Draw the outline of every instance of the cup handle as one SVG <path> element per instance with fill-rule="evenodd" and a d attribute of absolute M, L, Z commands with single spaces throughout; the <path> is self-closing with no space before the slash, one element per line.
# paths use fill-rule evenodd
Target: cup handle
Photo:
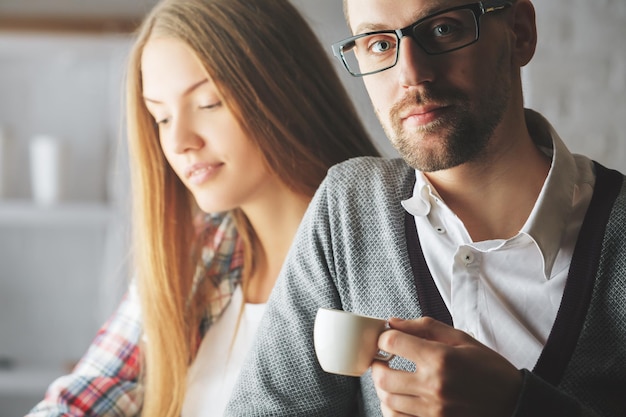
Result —
<path fill-rule="evenodd" d="M 380 350 L 379 350 L 374 357 L 374 360 L 378 360 L 380 361 L 387 362 L 394 358 L 395 356 L 396 355 Z"/>
<path fill-rule="evenodd" d="M 374 360 L 380 360 L 378 361 L 388 362 L 395 357 L 395 355 L 379 349 L 374 357 Z M 390 329 L 388 322 L 385 324 L 385 328 L 383 331 L 391 330 Z"/>

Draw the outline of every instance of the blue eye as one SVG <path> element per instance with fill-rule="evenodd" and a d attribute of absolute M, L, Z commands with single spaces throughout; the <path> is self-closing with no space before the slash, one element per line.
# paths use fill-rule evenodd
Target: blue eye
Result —
<path fill-rule="evenodd" d="M 375 34 L 377 35 L 367 36 L 362 40 L 358 41 L 361 43 L 366 42 L 366 50 L 368 54 L 375 54 L 373 55 L 385 54 L 391 51 L 394 51 L 396 47 L 397 39 L 395 36 L 386 34 Z"/>
<path fill-rule="evenodd" d="M 454 30 L 450 25 L 443 24 L 435 27 L 434 27 L 433 31 L 433 35 L 436 37 L 445 36 L 449 34 Z"/>
<path fill-rule="evenodd" d="M 392 47 L 390 42 L 385 40 L 386 41 L 379 41 L 373 44 L 371 48 L 374 52 L 378 53 L 385 52 L 391 49 Z"/>

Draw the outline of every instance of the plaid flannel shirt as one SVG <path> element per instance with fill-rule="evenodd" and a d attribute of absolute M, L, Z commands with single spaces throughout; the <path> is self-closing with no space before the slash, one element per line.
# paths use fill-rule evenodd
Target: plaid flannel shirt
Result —
<path fill-rule="evenodd" d="M 142 327 L 140 303 L 135 284 L 131 283 L 128 291 L 112 317 L 100 329 L 88 350 L 70 374 L 59 378 L 50 385 L 44 399 L 31 410 L 27 417 L 78 416 L 105 417 L 135 416 L 140 415 L 143 401 L 143 385 L 141 379 L 141 368 L 140 347 L 142 339 Z M 234 290 L 240 281 L 242 262 L 242 249 L 231 214 L 202 215 L 197 225 L 198 242 L 202 247 L 201 256 L 194 278 L 195 289 L 203 280 L 211 280 L 216 289 L 215 295 L 208 303 L 199 331 L 202 337 L 228 304 Z"/>

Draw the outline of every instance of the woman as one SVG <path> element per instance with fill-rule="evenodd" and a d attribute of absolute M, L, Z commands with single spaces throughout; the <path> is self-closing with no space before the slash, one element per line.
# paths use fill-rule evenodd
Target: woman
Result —
<path fill-rule="evenodd" d="M 287 0 L 163 0 L 145 20 L 131 54 L 127 82 L 127 119 L 133 193 L 134 255 L 135 280 L 117 312 L 103 328 L 73 373 L 54 382 L 30 415 L 124 415 L 167 416 L 221 415 L 262 311 L 307 204 L 331 165 L 354 156 L 377 154 L 357 116 L 325 52 L 307 23 Z"/>

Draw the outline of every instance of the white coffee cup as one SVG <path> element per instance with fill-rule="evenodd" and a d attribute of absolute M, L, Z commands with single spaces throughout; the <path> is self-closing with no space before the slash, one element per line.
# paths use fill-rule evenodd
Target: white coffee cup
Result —
<path fill-rule="evenodd" d="M 389 361 L 393 356 L 378 350 L 378 336 L 389 328 L 386 320 L 357 314 L 345 311 L 324 308 L 320 308 L 317 313 L 314 325 L 314 346 L 318 360 L 323 370 L 330 373 L 351 376 L 361 376 L 370 366 L 373 360 Z"/>

